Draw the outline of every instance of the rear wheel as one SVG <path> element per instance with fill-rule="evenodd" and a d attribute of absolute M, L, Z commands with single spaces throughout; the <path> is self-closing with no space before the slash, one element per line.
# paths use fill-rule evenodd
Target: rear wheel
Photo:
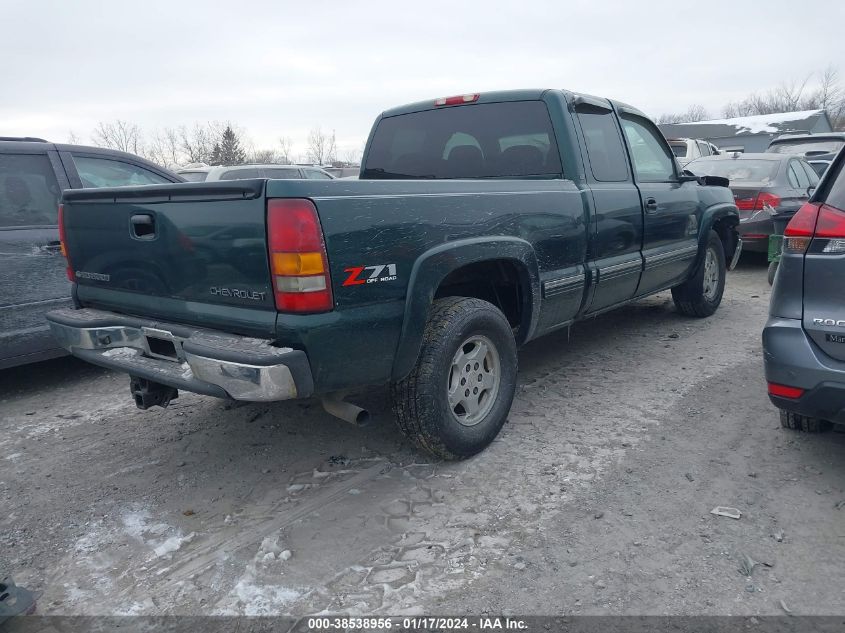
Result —
<path fill-rule="evenodd" d="M 832 425 L 827 421 L 809 417 L 781 409 L 780 416 L 781 426 L 793 430 L 811 433 L 823 432 L 829 430 Z"/>
<path fill-rule="evenodd" d="M 715 313 L 721 302 L 724 291 L 726 272 L 724 248 L 718 234 L 711 230 L 705 247 L 704 258 L 696 273 L 684 283 L 672 288 L 672 296 L 677 309 L 683 314 L 696 317 L 708 317 Z"/>
<path fill-rule="evenodd" d="M 769 263 L 767 275 L 769 285 L 772 286 L 774 281 L 775 275 L 777 271 L 778 265 L 778 261 L 773 261 Z"/>
<path fill-rule="evenodd" d="M 473 298 L 450 297 L 435 301 L 424 331 L 422 347 L 417 363 L 408 376 L 392 385 L 393 408 L 400 430 L 419 447 L 438 457 L 446 459 L 462 459 L 478 453 L 493 441 L 505 422 L 514 397 L 517 369 L 516 345 L 511 327 L 502 312 L 488 302 Z"/>

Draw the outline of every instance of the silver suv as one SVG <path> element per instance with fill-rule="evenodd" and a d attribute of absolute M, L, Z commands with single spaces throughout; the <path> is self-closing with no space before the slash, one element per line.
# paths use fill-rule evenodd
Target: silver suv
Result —
<path fill-rule="evenodd" d="M 250 164 L 248 165 L 226 166 L 202 166 L 188 167 L 177 170 L 178 174 L 190 182 L 198 182 L 228 180 L 239 180 L 257 178 L 282 179 L 305 179 L 328 180 L 335 177 L 321 168 L 312 166 L 282 165 L 274 164 Z"/>
<path fill-rule="evenodd" d="M 798 430 L 817 431 L 830 427 L 831 423 L 845 424 L 845 168 L 845 149 L 837 156 L 811 198 L 800 208 L 785 229 L 782 255 L 772 290 L 769 319 L 763 331 L 765 372 L 770 400 L 781 410 L 782 426 Z"/>

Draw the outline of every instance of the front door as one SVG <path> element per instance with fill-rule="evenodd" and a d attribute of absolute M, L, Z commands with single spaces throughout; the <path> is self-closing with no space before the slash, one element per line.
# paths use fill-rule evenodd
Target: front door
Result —
<path fill-rule="evenodd" d="M 645 295 L 684 281 L 696 259 L 701 212 L 696 182 L 679 183 L 677 164 L 666 140 L 652 122 L 638 115 L 622 112 L 621 121 L 632 162 L 636 184 L 643 203 L 644 215 L 643 247 L 644 269 L 636 295 Z"/>

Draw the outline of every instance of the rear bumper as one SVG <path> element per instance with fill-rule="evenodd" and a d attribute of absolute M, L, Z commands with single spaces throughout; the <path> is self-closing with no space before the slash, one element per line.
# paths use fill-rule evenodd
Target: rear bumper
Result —
<path fill-rule="evenodd" d="M 845 424 L 845 363 L 831 358 L 822 352 L 805 333 L 800 320 L 771 317 L 763 330 L 763 344 L 766 381 L 807 390 L 800 398 L 793 399 L 769 395 L 773 404 L 779 408 L 806 416 Z"/>
<path fill-rule="evenodd" d="M 180 389 L 213 396 L 248 401 L 276 401 L 310 396 L 315 391 L 310 366 L 304 351 L 272 346 L 271 341 L 230 334 L 222 332 L 144 319 L 93 309 L 61 309 L 48 313 L 47 318 L 52 334 L 61 346 L 76 356 L 91 363 Z"/>

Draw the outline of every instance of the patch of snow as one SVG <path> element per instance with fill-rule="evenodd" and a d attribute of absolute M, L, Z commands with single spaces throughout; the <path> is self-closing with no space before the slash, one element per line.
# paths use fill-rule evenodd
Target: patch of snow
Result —
<path fill-rule="evenodd" d="M 136 356 L 140 354 L 140 351 L 134 348 L 126 347 L 117 347 L 115 348 L 109 349 L 102 353 L 102 356 L 112 358 L 128 358 Z"/>
<path fill-rule="evenodd" d="M 285 605 L 299 598 L 302 594 L 301 592 L 290 588 L 278 585 L 262 585 L 256 584 L 255 579 L 246 575 L 234 586 L 234 592 L 240 603 L 240 613 L 249 616 L 269 616 L 282 615 L 286 613 Z"/>
<path fill-rule="evenodd" d="M 154 548 L 154 552 L 157 557 L 161 557 L 172 553 L 180 549 L 183 544 L 188 543 L 194 538 L 195 534 L 192 532 L 186 536 L 176 535 L 168 538 Z"/>
<path fill-rule="evenodd" d="M 23 455 L 22 451 L 17 453 L 15 453 L 5 456 L 5 459 L 13 461 L 17 459 Z"/>
<path fill-rule="evenodd" d="M 724 125 L 736 127 L 736 134 L 747 133 L 755 134 L 760 133 L 775 133 L 782 132 L 775 126 L 791 121 L 805 120 L 821 112 L 821 110 L 807 110 L 794 112 L 758 115 L 691 122 L 690 125 Z"/>

